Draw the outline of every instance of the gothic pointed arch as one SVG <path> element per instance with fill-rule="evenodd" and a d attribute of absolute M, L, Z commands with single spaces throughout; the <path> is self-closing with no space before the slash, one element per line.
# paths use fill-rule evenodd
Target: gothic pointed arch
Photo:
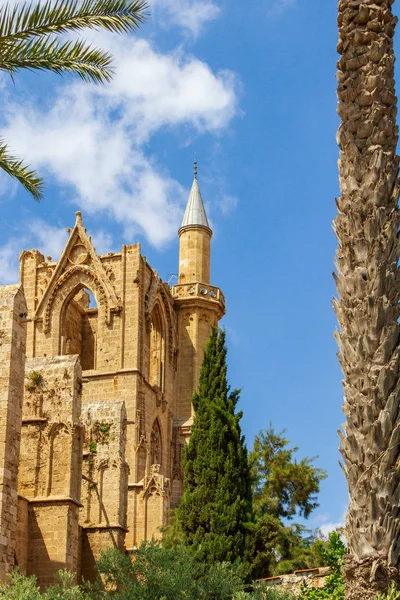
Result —
<path fill-rule="evenodd" d="M 149 377 L 150 384 L 157 387 L 160 391 L 164 390 L 165 384 L 165 357 L 166 335 L 165 325 L 163 317 L 162 309 L 157 302 L 152 312 L 150 323 L 150 354 Z"/>
<path fill-rule="evenodd" d="M 161 286 L 160 291 L 161 297 L 162 297 L 165 310 L 165 315 L 167 323 L 168 331 L 168 357 L 171 363 L 174 359 L 174 357 L 178 347 L 176 314 L 171 300 L 169 286 L 165 283 Z"/>
<path fill-rule="evenodd" d="M 83 370 L 91 370 L 96 368 L 97 343 L 99 328 L 99 311 L 95 300 L 96 296 L 90 289 L 80 284 L 78 287 L 72 290 L 65 300 L 60 312 L 59 320 L 60 324 L 59 328 L 60 336 L 59 350 L 61 355 L 78 354 L 80 358 L 81 365 Z"/>
<path fill-rule="evenodd" d="M 166 326 L 166 340 L 168 359 L 172 362 L 178 346 L 176 322 L 176 314 L 171 299 L 169 286 L 161 280 L 156 271 L 152 270 L 150 281 L 145 298 L 145 311 L 147 319 L 150 320 L 157 303 L 161 304 Z"/>
<path fill-rule="evenodd" d="M 50 303 L 48 305 L 44 317 L 44 331 L 51 332 L 52 348 L 54 355 L 60 354 L 81 353 L 79 352 L 66 351 L 65 340 L 64 341 L 68 306 L 81 290 L 85 289 L 91 292 L 96 299 L 98 312 L 97 316 L 98 320 L 99 328 L 107 325 L 107 316 L 109 312 L 109 304 L 100 281 L 96 274 L 89 269 L 80 269 L 76 268 L 67 272 L 69 276 L 63 277 L 56 289 Z"/>
<path fill-rule="evenodd" d="M 111 311 L 121 311 L 121 306 L 113 285 L 108 276 L 83 225 L 80 212 L 76 212 L 76 223 L 68 241 L 39 303 L 35 312 L 34 320 L 43 322 L 43 332 L 48 334 L 52 325 L 52 314 L 54 306 L 63 290 L 70 291 L 70 287 L 86 286 L 94 292 L 99 303 L 104 306 L 104 319 L 108 325 L 111 320 Z"/>

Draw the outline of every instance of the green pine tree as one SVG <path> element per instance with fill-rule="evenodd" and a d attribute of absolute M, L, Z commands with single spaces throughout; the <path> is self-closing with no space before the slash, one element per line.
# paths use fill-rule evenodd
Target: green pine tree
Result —
<path fill-rule="evenodd" d="M 227 374 L 225 336 L 224 332 L 213 329 L 205 353 L 200 375 L 199 392 L 192 397 L 195 413 L 191 437 L 183 457 L 184 479 L 184 494 L 177 512 L 177 519 L 182 532 L 184 544 L 194 553 L 197 559 L 209 563 L 220 561 L 232 562 L 239 558 L 246 559 L 246 552 L 249 545 L 249 533 L 252 521 L 252 497 L 250 471 L 247 452 L 240 426 L 241 412 L 234 412 L 240 395 L 238 390 L 231 392 L 227 382 Z"/>

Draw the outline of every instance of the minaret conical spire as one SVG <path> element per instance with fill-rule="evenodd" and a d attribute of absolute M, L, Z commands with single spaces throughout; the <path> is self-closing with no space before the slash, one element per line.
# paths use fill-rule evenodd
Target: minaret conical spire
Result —
<path fill-rule="evenodd" d="M 194 162 L 194 178 L 188 201 L 182 223 L 181 228 L 192 226 L 201 226 L 210 229 L 202 198 L 197 178 L 197 161 L 195 157 Z"/>
<path fill-rule="evenodd" d="M 187 205 L 181 226 L 178 233 L 180 239 L 179 262 L 179 283 L 200 283 L 209 284 L 210 280 L 210 242 L 212 235 L 212 231 L 209 225 L 200 191 L 197 178 L 197 162 L 195 157 L 194 164 L 194 178 Z"/>

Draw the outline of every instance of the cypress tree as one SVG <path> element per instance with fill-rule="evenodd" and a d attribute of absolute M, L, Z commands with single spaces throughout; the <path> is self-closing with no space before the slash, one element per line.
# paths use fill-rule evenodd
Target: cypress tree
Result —
<path fill-rule="evenodd" d="M 247 451 L 239 424 L 243 413 L 235 411 L 239 396 L 239 389 L 231 392 L 227 382 L 227 375 L 225 333 L 214 328 L 206 349 L 200 373 L 199 390 L 193 397 L 195 415 L 192 427 L 192 434 L 183 456 L 184 480 L 184 494 L 177 512 L 177 518 L 182 531 L 184 544 L 194 553 L 197 559 L 209 563 L 217 561 L 227 561 L 232 562 L 239 558 L 246 558 L 252 519 L 252 501 L 251 482 Z"/>

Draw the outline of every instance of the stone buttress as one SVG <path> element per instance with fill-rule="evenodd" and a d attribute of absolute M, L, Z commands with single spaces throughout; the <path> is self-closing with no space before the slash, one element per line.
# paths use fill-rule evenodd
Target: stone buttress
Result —
<path fill-rule="evenodd" d="M 26 328 L 24 323 L 27 312 L 27 308 L 24 296 L 20 286 L 16 285 L 0 286 L 0 580 L 4 580 L 7 574 L 15 565 L 15 554 L 17 550 L 17 522 L 18 500 L 17 482 L 21 432 L 22 406 L 24 383 Z"/>

